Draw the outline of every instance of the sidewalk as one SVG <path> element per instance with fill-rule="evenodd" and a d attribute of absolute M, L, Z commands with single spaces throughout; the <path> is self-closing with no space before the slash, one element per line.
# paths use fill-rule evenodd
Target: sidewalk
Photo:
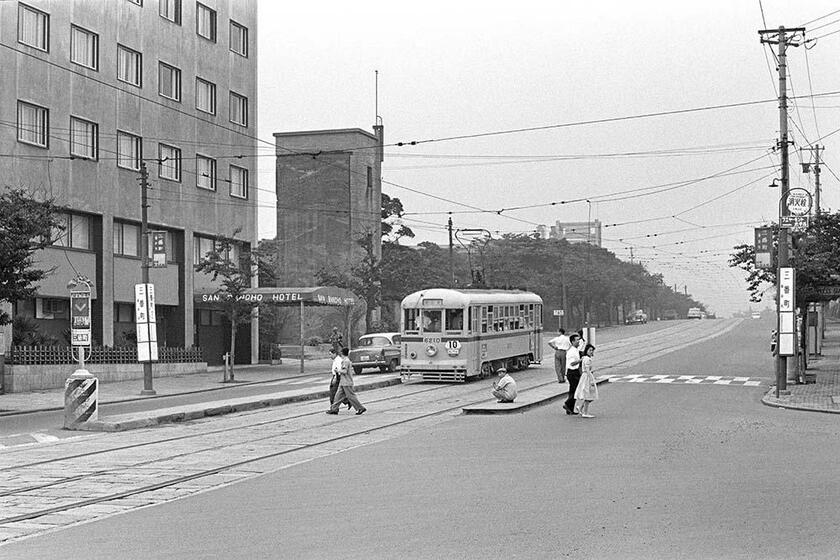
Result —
<path fill-rule="evenodd" d="M 787 386 L 790 394 L 775 397 L 775 386 L 762 398 L 762 402 L 769 406 L 784 408 L 831 413 L 840 413 L 840 322 L 831 322 L 827 321 L 825 337 L 821 356 L 809 356 L 808 368 L 805 372 L 816 375 L 816 383 L 798 384 L 794 381 L 788 381 Z"/>
<path fill-rule="evenodd" d="M 236 365 L 234 371 L 235 383 L 222 383 L 223 366 L 209 367 L 207 373 L 188 374 L 155 378 L 152 385 L 157 395 L 147 396 L 139 395 L 143 387 L 143 379 L 107 383 L 101 383 L 99 387 L 99 404 L 106 404 L 139 400 L 144 400 L 189 393 L 211 392 L 216 395 L 214 399 L 224 399 L 224 390 L 249 384 L 264 383 L 285 379 L 301 375 L 299 360 L 283 360 L 283 364 Z M 64 388 L 21 393 L 0 394 L 0 416 L 28 412 L 64 409 Z M 304 366 L 304 374 L 326 374 L 330 372 L 331 358 L 316 358 L 306 360 Z M 68 366 L 68 377 L 73 371 L 73 366 Z"/>

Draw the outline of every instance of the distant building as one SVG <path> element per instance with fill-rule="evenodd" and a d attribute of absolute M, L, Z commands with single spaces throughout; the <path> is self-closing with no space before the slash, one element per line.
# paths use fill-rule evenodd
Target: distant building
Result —
<path fill-rule="evenodd" d="M 550 229 L 550 238 L 560 239 L 564 239 L 571 243 L 584 243 L 588 242 L 599 247 L 603 244 L 601 235 L 602 225 L 599 219 L 591 222 L 563 222 L 557 221 L 556 225 L 552 225 Z"/>
<path fill-rule="evenodd" d="M 364 253 L 356 241 L 368 232 L 374 235 L 376 256 L 381 258 L 381 166 L 383 158 L 383 127 L 377 124 L 374 135 L 357 128 L 275 133 L 276 150 L 277 240 L 277 284 L 283 286 L 312 285 L 315 281 L 315 274 L 321 267 L 348 267 L 359 261 Z"/>
<path fill-rule="evenodd" d="M 93 281 L 92 334 L 95 344 L 110 346 L 132 345 L 135 331 L 134 285 L 140 282 L 141 167 L 145 165 L 150 179 L 148 221 L 151 230 L 162 232 L 167 243 L 166 268 L 151 269 L 151 281 L 156 287 L 157 336 L 160 346 L 187 347 L 200 344 L 208 362 L 218 362 L 227 345 L 226 329 L 218 312 L 194 303 L 195 294 L 213 289 L 208 276 L 194 273 L 194 265 L 213 245 L 214 237 L 241 228 L 235 239 L 242 250 L 257 242 L 256 164 L 257 104 L 257 0 L 214 0 L 205 2 L 118 0 L 29 0 L 0 2 L 0 154 L 0 189 L 20 186 L 53 198 L 64 211 L 65 234 L 55 244 L 36 255 L 37 265 L 52 272 L 39 284 L 36 298 L 14 303 L 13 313 L 34 318 L 42 333 L 62 339 L 69 328 L 69 294 L 66 283 L 80 273 Z M 256 357 L 250 329 L 240 327 L 236 353 L 238 362 L 249 362 Z"/>

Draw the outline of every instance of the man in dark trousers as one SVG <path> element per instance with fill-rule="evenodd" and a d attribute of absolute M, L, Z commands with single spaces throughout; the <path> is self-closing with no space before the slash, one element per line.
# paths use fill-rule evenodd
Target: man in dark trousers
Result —
<path fill-rule="evenodd" d="M 338 410 L 341 403 L 346 399 L 356 410 L 357 416 L 363 413 L 367 410 L 360 402 L 355 394 L 353 378 L 353 369 L 352 364 L 349 358 L 349 349 L 345 347 L 341 349 L 342 360 L 338 390 L 328 411 L 327 414 L 338 414 Z"/>
<path fill-rule="evenodd" d="M 566 378 L 569 384 L 568 398 L 564 402 L 563 407 L 567 415 L 573 415 L 578 413 L 574 410 L 575 404 L 575 399 L 574 395 L 578 385 L 581 375 L 580 365 L 581 363 L 581 357 L 578 347 L 580 340 L 580 335 L 574 333 L 569 336 L 570 346 L 566 354 Z"/>

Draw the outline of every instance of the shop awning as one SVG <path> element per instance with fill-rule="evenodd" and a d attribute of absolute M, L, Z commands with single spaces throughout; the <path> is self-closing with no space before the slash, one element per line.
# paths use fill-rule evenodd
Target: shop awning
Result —
<path fill-rule="evenodd" d="M 286 305 L 308 305 L 341 306 L 350 307 L 356 304 L 357 298 L 351 291 L 333 286 L 318 286 L 314 287 L 264 287 L 248 289 L 243 299 L 259 302 L 261 304 Z M 227 293 L 198 293 L 194 294 L 194 303 L 209 304 L 220 303 L 231 297 Z"/>

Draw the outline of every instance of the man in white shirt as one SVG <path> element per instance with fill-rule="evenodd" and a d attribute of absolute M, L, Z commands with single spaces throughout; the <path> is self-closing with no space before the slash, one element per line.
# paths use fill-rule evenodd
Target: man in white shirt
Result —
<path fill-rule="evenodd" d="M 332 405 L 335 399 L 335 396 L 339 385 L 342 366 L 342 357 L 340 353 L 340 349 L 333 348 L 329 350 L 333 358 L 331 369 L 332 375 L 329 388 L 329 392 L 330 404 Z M 350 408 L 350 403 L 345 400 L 344 403 Z"/>
<path fill-rule="evenodd" d="M 558 383 L 565 383 L 566 361 L 567 352 L 571 345 L 569 338 L 565 334 L 565 330 L 560 327 L 558 336 L 550 340 L 548 344 L 551 348 L 555 350 L 555 362 L 554 362 Z"/>
<path fill-rule="evenodd" d="M 581 376 L 581 372 L 580 368 L 581 362 L 581 357 L 578 348 L 580 337 L 576 332 L 569 336 L 570 346 L 566 353 L 566 376 L 568 380 L 569 386 L 568 398 L 564 402 L 563 407 L 567 415 L 578 414 L 574 411 L 575 401 L 574 394 Z"/>
<path fill-rule="evenodd" d="M 507 373 L 506 368 L 502 367 L 497 370 L 497 372 L 499 379 L 493 383 L 492 395 L 497 398 L 499 403 L 512 403 L 517 395 L 516 381 Z"/>
<path fill-rule="evenodd" d="M 355 394 L 353 377 L 352 372 L 352 364 L 349 358 L 349 349 L 345 347 L 341 351 L 341 365 L 339 385 L 335 399 L 326 414 L 338 414 L 338 409 L 342 402 L 349 402 L 356 410 L 356 414 L 360 415 L 364 413 L 366 409 L 357 398 Z"/>

